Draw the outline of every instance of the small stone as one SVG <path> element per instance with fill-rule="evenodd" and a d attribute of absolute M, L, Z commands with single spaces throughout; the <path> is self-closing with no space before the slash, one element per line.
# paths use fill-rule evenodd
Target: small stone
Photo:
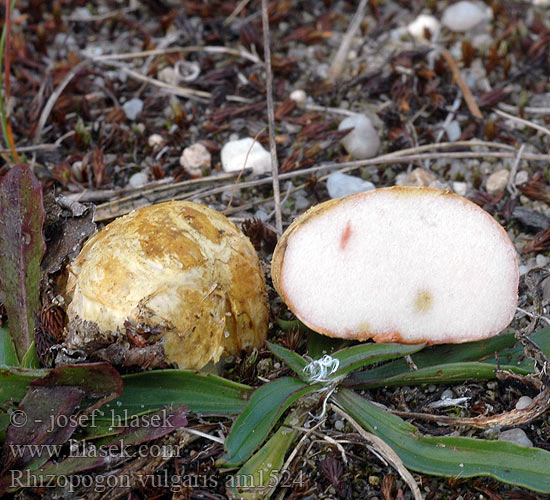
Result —
<path fill-rule="evenodd" d="M 449 141 L 452 142 L 456 141 L 460 138 L 461 134 L 461 130 L 460 125 L 455 119 L 445 126 L 445 131 L 447 135 Z"/>
<path fill-rule="evenodd" d="M 537 267 L 544 267 L 548 264 L 549 260 L 549 258 L 544 255 L 540 254 L 539 253 L 536 257 L 536 263 Z"/>
<path fill-rule="evenodd" d="M 148 143 L 149 147 L 153 148 L 162 146 L 164 144 L 164 140 L 162 136 L 159 134 L 151 134 L 148 139 Z"/>
<path fill-rule="evenodd" d="M 345 426 L 344 421 L 340 420 L 336 420 L 334 424 L 335 429 L 339 431 L 343 431 L 344 427 Z"/>
<path fill-rule="evenodd" d="M 412 37 L 418 42 L 423 42 L 436 39 L 440 29 L 440 23 L 434 16 L 423 14 L 421 14 L 407 26 L 407 30 Z M 425 36 L 427 31 L 429 34 L 429 38 Z"/>
<path fill-rule="evenodd" d="M 330 174 L 327 180 L 327 188 L 330 198 L 340 198 L 365 191 L 374 189 L 376 187 L 371 182 L 362 180 L 360 178 L 344 174 L 340 172 L 335 172 Z"/>
<path fill-rule="evenodd" d="M 404 172 L 400 174 L 396 177 L 396 185 L 401 186 L 418 186 L 423 187 L 429 186 L 433 183 L 437 181 L 437 177 L 431 172 L 422 168 L 417 168 L 409 173 Z"/>
<path fill-rule="evenodd" d="M 526 170 L 522 170 L 518 172 L 517 173 L 515 179 L 515 186 L 519 186 L 525 183 L 529 180 L 529 174 Z"/>
<path fill-rule="evenodd" d="M 504 431 L 500 432 L 498 438 L 499 440 L 508 441 L 522 446 L 529 447 L 533 447 L 533 443 L 522 429 L 518 428 L 513 428 L 515 429 L 511 429 Z"/>
<path fill-rule="evenodd" d="M 134 121 L 141 112 L 143 108 L 143 100 L 136 98 L 134 98 L 124 103 L 122 107 L 125 114 L 128 119 Z"/>
<path fill-rule="evenodd" d="M 509 170 L 499 170 L 493 173 L 487 178 L 486 183 L 486 189 L 489 194 L 494 195 L 504 190 L 507 184 L 509 176 Z"/>
<path fill-rule="evenodd" d="M 294 205 L 297 210 L 302 211 L 308 208 L 311 204 L 309 200 L 301 193 L 296 193 L 295 196 L 295 205 Z"/>
<path fill-rule="evenodd" d="M 460 32 L 466 32 L 479 24 L 483 21 L 489 18 L 488 12 L 483 9 L 476 3 L 468 1 L 460 1 L 447 7 L 443 13 L 442 20 L 442 24 L 453 31 Z"/>
<path fill-rule="evenodd" d="M 466 196 L 467 190 L 467 183 L 463 182 L 456 181 L 452 183 L 453 191 L 457 194 L 461 196 Z"/>
<path fill-rule="evenodd" d="M 350 132 L 340 140 L 346 150 L 350 154 L 356 159 L 364 159 L 372 157 L 377 154 L 380 144 L 380 140 L 378 134 L 371 121 L 366 115 L 358 114 L 345 118 L 339 125 L 338 130 L 353 128 Z"/>
<path fill-rule="evenodd" d="M 245 167 L 251 169 L 255 175 L 260 175 L 271 171 L 271 157 L 269 152 L 264 149 L 260 143 L 249 137 L 242 139 L 228 142 L 223 147 L 221 151 L 221 160 L 223 170 L 227 172 L 241 171 Z"/>
<path fill-rule="evenodd" d="M 447 389 L 443 391 L 440 397 L 441 400 L 449 400 L 453 398 L 453 393 L 451 389 Z"/>
<path fill-rule="evenodd" d="M 293 91 L 292 91 L 290 95 L 290 99 L 296 102 L 299 107 L 303 107 L 306 103 L 307 97 L 307 95 L 305 91 L 301 89 L 297 89 Z"/>
<path fill-rule="evenodd" d="M 205 146 L 199 143 L 192 144 L 184 149 L 180 158 L 180 164 L 189 175 L 190 177 L 194 178 L 201 177 L 209 172 L 211 165 L 211 154 Z"/>
<path fill-rule="evenodd" d="M 377 476 L 372 475 L 368 477 L 368 481 L 371 486 L 378 486 L 380 482 L 380 478 Z"/>
<path fill-rule="evenodd" d="M 521 396 L 516 403 L 515 408 L 517 410 L 522 410 L 527 408 L 532 404 L 533 400 L 533 399 L 528 396 Z"/>
<path fill-rule="evenodd" d="M 138 188 L 148 183 L 148 177 L 147 173 L 143 172 L 138 172 L 133 174 L 130 178 L 128 183 L 129 187 L 134 188 Z"/>
<path fill-rule="evenodd" d="M 169 84 L 174 86 L 178 85 L 180 78 L 178 74 L 173 67 L 166 67 L 159 71 L 157 75 L 158 79 Z"/>

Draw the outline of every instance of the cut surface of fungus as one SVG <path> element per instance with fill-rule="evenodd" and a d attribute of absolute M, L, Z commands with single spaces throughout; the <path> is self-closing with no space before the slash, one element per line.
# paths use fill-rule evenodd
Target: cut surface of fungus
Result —
<path fill-rule="evenodd" d="M 267 336 L 268 308 L 263 275 L 258 257 L 250 241 L 225 216 L 205 206 L 190 202 L 173 201 L 143 208 L 112 222 L 88 240 L 80 253 L 69 266 L 66 294 L 71 300 L 66 311 L 70 320 L 77 318 L 97 323 L 101 330 L 125 333 L 125 322 L 154 329 L 163 345 L 167 361 L 187 369 L 199 369 L 211 361 L 217 362 L 223 353 L 234 354 L 244 348 L 261 346 Z"/>
<path fill-rule="evenodd" d="M 452 193 L 429 188 L 394 187 L 379 189 L 323 203 L 311 209 L 300 217 L 288 228 L 275 249 L 272 265 L 272 277 L 276 289 L 299 319 L 315 331 L 334 337 L 364 340 L 370 338 L 380 342 L 427 343 L 458 343 L 486 338 L 498 333 L 508 325 L 515 313 L 519 278 L 517 252 L 505 231 L 489 214 L 470 201 Z"/>

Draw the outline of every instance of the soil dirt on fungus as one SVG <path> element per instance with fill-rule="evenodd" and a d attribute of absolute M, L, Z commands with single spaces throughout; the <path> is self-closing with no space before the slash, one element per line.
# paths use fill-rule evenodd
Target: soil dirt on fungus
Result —
<path fill-rule="evenodd" d="M 220 152 L 227 142 L 251 136 L 269 151 L 266 81 L 260 2 L 231 0 L 88 0 L 18 0 L 7 20 L 4 2 L 3 25 L 10 26 L 3 63 L 3 98 L 8 119 L 3 131 L 1 178 L 15 162 L 30 165 L 42 184 L 47 210 L 45 233 L 48 248 L 37 347 L 44 366 L 81 361 L 87 353 L 49 348 L 58 345 L 68 318 L 56 296 L 67 278 L 62 273 L 89 233 L 138 208 L 175 199 L 202 203 L 225 214 L 246 233 L 259 253 L 268 288 L 271 320 L 268 339 L 306 355 L 307 335 L 295 329 L 280 331 L 276 319 L 294 319 L 271 285 L 270 266 L 276 238 L 274 197 L 271 176 L 223 171 Z M 526 329 L 533 314 L 542 314 L 542 326 L 549 326 L 550 278 L 550 54 L 550 4 L 541 0 L 480 1 L 485 16 L 466 32 L 448 29 L 412 31 L 407 28 L 422 13 L 440 20 L 452 0 L 370 0 L 364 12 L 357 12 L 358 2 L 346 0 L 270 0 L 269 5 L 275 129 L 284 228 L 313 205 L 329 200 L 326 181 L 331 172 L 342 170 L 377 187 L 422 186 L 450 190 L 476 203 L 502 224 L 519 254 L 520 287 L 517 313 L 506 332 Z M 167 433 L 151 443 L 155 445 L 182 445 L 180 455 L 168 459 L 150 456 L 113 463 L 95 477 L 95 490 L 75 481 L 75 488 L 26 488 L 17 493 L 17 498 L 122 498 L 225 499 L 228 474 L 214 465 L 224 452 L 218 438 L 227 436 L 232 419 L 187 414 L 188 428 L 204 434 Z M 286 488 L 279 488 L 273 498 L 304 499 L 411 499 L 410 491 L 397 472 L 366 447 L 357 432 L 329 408 L 320 431 L 331 439 L 342 442 L 344 455 L 326 440 L 310 437 L 289 465 Z M 504 377 L 499 380 L 370 389 L 363 395 L 397 412 L 467 417 L 494 415 L 514 409 L 521 396 L 536 397 L 539 387 L 520 378 Z M 550 497 L 487 478 L 444 478 L 413 473 L 426 500 L 532 500 Z M 292 372 L 265 347 L 226 359 L 222 376 L 255 387 Z M 349 130 L 338 130 L 339 122 L 356 112 L 368 116 L 380 137 L 379 155 L 357 164 L 340 142 Z M 443 425 L 435 420 L 409 419 L 425 434 L 496 439 L 499 431 Z M 534 446 L 550 451 L 550 424 L 548 412 L 520 426 Z M 200 142 L 211 155 L 211 165 L 192 170 L 179 161 L 185 148 Z M 451 407 L 429 406 L 449 397 L 462 401 Z M 108 477 L 133 477 L 127 488 Z M 351 38 L 345 38 L 354 18 L 359 22 Z M 533 294 L 530 271 L 539 269 Z M 342 248 L 350 242 L 350 231 L 342 233 Z M 186 484 L 174 484 L 173 477 L 186 477 Z M 0 325 L 6 317 L 0 306 Z"/>

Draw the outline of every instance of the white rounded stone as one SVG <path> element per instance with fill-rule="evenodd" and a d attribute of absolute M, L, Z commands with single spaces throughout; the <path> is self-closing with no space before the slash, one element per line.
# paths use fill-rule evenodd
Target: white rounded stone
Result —
<path fill-rule="evenodd" d="M 149 136 L 148 141 L 148 145 L 153 148 L 154 147 L 158 147 L 163 145 L 164 141 L 163 137 L 159 134 L 153 134 Z"/>
<path fill-rule="evenodd" d="M 301 107 L 305 105 L 307 99 L 307 95 L 305 91 L 301 89 L 297 89 L 293 91 L 292 91 L 289 97 L 290 97 L 291 100 L 295 101 L 298 106 Z"/>
<path fill-rule="evenodd" d="M 330 198 L 339 198 L 365 191 L 375 189 L 375 186 L 371 182 L 352 176 L 344 174 L 340 172 L 335 172 L 330 174 L 327 180 L 327 188 Z"/>
<path fill-rule="evenodd" d="M 443 13 L 442 20 L 442 24 L 453 31 L 460 32 L 464 32 L 468 31 L 483 21 L 490 17 L 487 11 L 483 9 L 476 3 L 468 1 L 460 1 L 447 7 Z"/>
<path fill-rule="evenodd" d="M 123 110 L 127 118 L 132 121 L 136 119 L 141 112 L 143 108 L 143 101 L 137 98 L 133 98 L 125 102 L 122 106 Z"/>
<path fill-rule="evenodd" d="M 271 171 L 271 160 L 270 153 L 263 148 L 261 144 L 250 137 L 225 143 L 221 151 L 221 158 L 223 171 L 230 172 L 240 171 L 244 168 L 251 169 L 255 175 L 260 175 Z"/>
<path fill-rule="evenodd" d="M 180 164 L 191 177 L 199 177 L 203 175 L 203 171 L 209 170 L 211 166 L 211 154 L 205 146 L 199 143 L 192 144 L 184 149 L 180 158 Z"/>
<path fill-rule="evenodd" d="M 148 177 L 147 173 L 143 172 L 138 172 L 133 174 L 130 178 L 128 183 L 129 187 L 134 188 L 138 188 L 148 183 Z"/>
<path fill-rule="evenodd" d="M 339 125 L 338 130 L 353 128 L 348 134 L 341 139 L 343 145 L 349 154 L 350 154 L 356 159 L 363 159 L 372 157 L 377 154 L 380 144 L 380 140 L 378 134 L 371 121 L 366 115 L 358 114 L 345 118 Z"/>
<path fill-rule="evenodd" d="M 533 447 L 533 444 L 524 431 L 520 428 L 514 428 L 505 431 L 501 431 L 497 439 L 510 442 L 523 446 L 528 447 Z"/>
<path fill-rule="evenodd" d="M 516 403 L 515 408 L 517 410 L 523 410 L 527 408 L 532 404 L 533 400 L 531 397 L 527 396 L 521 396 Z"/>
<path fill-rule="evenodd" d="M 507 184 L 509 177 L 509 171 L 504 169 L 493 172 L 487 179 L 486 182 L 486 189 L 489 194 L 494 195 L 504 190 Z"/>
<path fill-rule="evenodd" d="M 440 22 L 433 16 L 425 14 L 421 14 L 407 26 L 407 30 L 414 39 L 419 42 L 427 41 L 436 39 L 440 29 Z M 431 34 L 430 39 L 426 38 L 426 29 Z"/>

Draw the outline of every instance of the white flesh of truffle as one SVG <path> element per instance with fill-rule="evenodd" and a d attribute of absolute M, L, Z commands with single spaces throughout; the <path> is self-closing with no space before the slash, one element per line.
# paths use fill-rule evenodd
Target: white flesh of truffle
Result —
<path fill-rule="evenodd" d="M 406 343 L 457 343 L 485 338 L 500 332 L 512 320 L 517 302 L 518 268 L 516 250 L 503 229 L 489 214 L 467 200 L 451 193 L 428 188 L 400 188 L 380 189 L 325 203 L 309 211 L 294 223 L 275 251 L 273 275 L 275 285 L 293 312 L 312 329 L 334 337 L 400 341 Z"/>

